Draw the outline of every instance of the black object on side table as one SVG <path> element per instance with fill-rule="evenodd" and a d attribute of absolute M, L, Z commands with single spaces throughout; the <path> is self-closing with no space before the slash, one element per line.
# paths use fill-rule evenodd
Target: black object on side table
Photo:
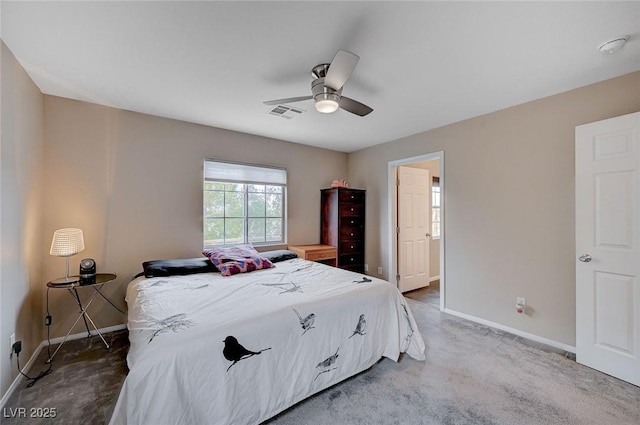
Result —
<path fill-rule="evenodd" d="M 52 361 L 58 351 L 67 340 L 72 331 L 81 319 L 83 319 L 89 337 L 91 336 L 91 332 L 89 328 L 89 323 L 100 337 L 107 348 L 110 348 L 108 344 L 90 316 L 87 312 L 87 310 L 91 304 L 98 295 L 108 302 L 113 307 L 123 314 L 126 314 L 106 297 L 101 291 L 104 285 L 116 279 L 118 275 L 111 273 L 98 273 L 90 277 L 70 276 L 68 280 L 62 283 L 47 282 L 48 288 L 62 289 L 66 289 L 80 308 L 80 314 L 71 327 L 62 341 L 58 346 L 53 354 L 47 361 L 48 363 Z M 78 292 L 77 288 L 92 288 L 94 291 L 84 305 L 82 302 Z"/>

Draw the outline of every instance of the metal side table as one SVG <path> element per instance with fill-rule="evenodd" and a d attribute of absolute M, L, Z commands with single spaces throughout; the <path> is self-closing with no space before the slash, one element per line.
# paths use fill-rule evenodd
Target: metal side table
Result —
<path fill-rule="evenodd" d="M 101 297 L 122 314 L 126 314 L 101 292 L 104 285 L 115 280 L 118 276 L 113 273 L 97 273 L 94 277 L 81 279 L 80 276 L 70 276 L 69 281 L 61 284 L 50 282 L 46 283 L 48 287 L 54 289 L 66 289 L 80 309 L 80 313 L 62 341 L 48 360 L 47 363 L 51 362 L 59 350 L 67 340 L 69 336 L 82 317 L 89 337 L 91 337 L 91 331 L 89 327 L 89 323 L 100 337 L 107 348 L 110 347 L 90 316 L 86 311 L 98 295 Z M 78 288 L 91 288 L 94 290 L 88 300 L 83 304 L 78 292 Z"/>

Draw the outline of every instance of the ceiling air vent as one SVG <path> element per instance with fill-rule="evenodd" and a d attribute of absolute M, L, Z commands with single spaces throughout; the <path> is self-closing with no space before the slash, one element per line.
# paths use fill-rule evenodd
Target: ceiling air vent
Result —
<path fill-rule="evenodd" d="M 294 108 L 288 106 L 282 105 L 278 105 L 267 112 L 268 114 L 281 117 L 287 119 L 291 119 L 302 114 L 305 110 Z"/>

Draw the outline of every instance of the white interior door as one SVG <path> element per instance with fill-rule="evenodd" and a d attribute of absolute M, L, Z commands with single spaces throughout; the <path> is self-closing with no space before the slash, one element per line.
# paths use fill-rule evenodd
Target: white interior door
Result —
<path fill-rule="evenodd" d="M 430 229 L 430 182 L 428 170 L 399 166 L 398 171 L 398 202 L 397 215 L 398 237 L 398 262 L 399 290 L 404 292 L 423 287 L 429 285 L 429 255 Z"/>
<path fill-rule="evenodd" d="M 576 263 L 576 356 L 578 362 L 636 385 L 640 385 L 640 212 L 640 147 L 638 137 L 640 130 L 640 112 L 576 127 Z"/>

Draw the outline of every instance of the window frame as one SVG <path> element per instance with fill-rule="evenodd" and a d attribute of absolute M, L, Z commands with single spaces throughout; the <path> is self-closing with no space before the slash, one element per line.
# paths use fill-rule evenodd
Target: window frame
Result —
<path fill-rule="evenodd" d="M 440 178 L 437 176 L 433 176 L 431 184 L 431 230 L 432 240 L 439 240 L 441 237 L 441 229 L 442 220 L 441 213 L 442 202 L 441 195 Z M 438 210 L 440 219 L 437 221 L 434 220 L 434 210 Z M 436 192 L 438 195 L 438 202 L 437 206 L 434 206 L 434 195 Z M 437 191 L 434 191 L 434 188 L 437 188 Z M 435 227 L 437 224 L 437 230 Z"/>
<path fill-rule="evenodd" d="M 262 247 L 287 245 L 287 169 L 282 167 L 269 166 L 257 164 L 220 160 L 212 158 L 205 158 L 203 162 L 202 195 L 202 234 L 203 248 L 205 249 L 217 246 L 231 246 L 241 244 L 249 244 Z M 243 217 L 228 216 L 224 207 L 222 217 L 210 217 L 215 218 L 222 219 L 225 227 L 227 218 L 242 219 L 243 225 L 242 242 L 236 242 L 226 243 L 223 230 L 223 243 L 213 243 L 205 239 L 205 225 L 208 218 L 205 214 L 205 194 L 209 189 L 206 188 L 206 182 L 225 184 L 238 184 L 243 185 L 242 193 L 243 203 Z M 228 164 L 234 167 L 250 167 L 264 170 L 262 171 L 278 170 L 283 178 L 284 183 L 276 183 L 269 181 L 263 181 L 247 179 L 243 179 L 207 178 L 207 162 L 221 164 Z M 258 192 L 250 192 L 248 187 L 252 185 L 257 186 L 265 186 L 265 202 L 266 204 L 267 186 L 280 187 L 282 200 L 281 213 L 279 217 L 268 217 L 266 207 L 264 216 L 249 216 L 249 194 Z M 265 241 L 257 242 L 253 242 L 249 240 L 249 220 L 257 218 L 261 218 L 265 220 Z M 266 220 L 270 218 L 277 218 L 281 219 L 281 225 L 280 229 L 281 239 L 276 241 L 271 241 L 267 240 L 266 225 Z M 224 195 L 226 199 L 226 194 L 232 192 L 225 189 L 220 190 Z"/>

